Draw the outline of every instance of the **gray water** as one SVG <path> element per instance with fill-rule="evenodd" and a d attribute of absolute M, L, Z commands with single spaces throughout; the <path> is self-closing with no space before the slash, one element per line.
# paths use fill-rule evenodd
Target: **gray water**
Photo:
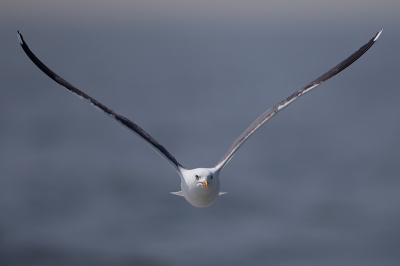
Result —
<path fill-rule="evenodd" d="M 14 28 L 2 28 L 0 120 L 0 265 L 400 265 L 400 104 L 400 89 L 398 84 L 400 35 L 393 27 L 383 32 L 378 42 L 355 64 L 294 103 L 265 125 L 240 149 L 221 174 L 222 190 L 229 192 L 207 208 L 194 208 L 182 198 L 168 192 L 180 190 L 180 179 L 171 167 L 136 136 L 48 78 L 29 61 L 18 44 Z M 32 50 L 54 71 L 90 95 L 139 124 L 170 151 L 181 164 L 189 168 L 213 166 L 242 132 L 258 115 L 348 56 L 366 42 L 380 29 L 380 25 L 355 31 L 354 27 L 330 32 L 320 29 L 309 31 L 250 28 L 245 29 L 172 27 L 83 29 L 73 28 L 20 28 Z"/>

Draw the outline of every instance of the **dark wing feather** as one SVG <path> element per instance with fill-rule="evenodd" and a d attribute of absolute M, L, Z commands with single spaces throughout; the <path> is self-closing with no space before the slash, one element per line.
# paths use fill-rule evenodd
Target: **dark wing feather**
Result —
<path fill-rule="evenodd" d="M 365 53 L 376 41 L 380 35 L 383 30 L 381 30 L 367 43 L 343 61 L 319 77 L 304 87 L 294 93 L 273 107 L 269 109 L 265 112 L 252 123 L 234 142 L 226 153 L 215 166 L 216 168 L 221 169 L 227 164 L 234 154 L 247 139 L 261 126 L 268 120 L 281 110 L 298 98 L 311 90 L 330 78 L 339 73 L 345 69 L 353 63 Z"/>
<path fill-rule="evenodd" d="M 125 117 L 112 110 L 85 93 L 75 87 L 52 71 L 43 63 L 37 58 L 29 48 L 20 32 L 18 30 L 18 36 L 20 44 L 22 48 L 30 59 L 34 62 L 33 63 L 52 79 L 59 84 L 88 102 L 96 107 L 97 107 L 126 127 L 131 130 L 144 140 L 149 146 L 170 163 L 177 172 L 180 173 L 180 168 L 185 168 L 179 164 L 175 158 L 160 144 L 153 138 L 144 130 L 136 124 Z"/>

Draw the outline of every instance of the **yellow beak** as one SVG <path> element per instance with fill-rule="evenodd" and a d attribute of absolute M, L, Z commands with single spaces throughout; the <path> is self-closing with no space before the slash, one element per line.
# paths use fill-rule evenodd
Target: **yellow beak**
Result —
<path fill-rule="evenodd" d="M 206 180 L 205 179 L 202 183 L 201 181 L 202 186 L 206 188 L 207 190 L 208 188 L 208 183 L 210 183 Z"/>

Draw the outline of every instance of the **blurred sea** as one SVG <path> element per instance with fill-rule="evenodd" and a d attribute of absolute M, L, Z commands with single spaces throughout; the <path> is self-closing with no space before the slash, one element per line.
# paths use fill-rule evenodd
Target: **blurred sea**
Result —
<path fill-rule="evenodd" d="M 240 149 L 221 174 L 222 190 L 228 192 L 208 208 L 198 209 L 168 192 L 180 190 L 180 180 L 172 168 L 136 136 L 61 87 L 36 68 L 19 47 L 15 29 L 1 28 L 3 46 L 1 50 L 0 145 L 0 265 L 400 265 L 400 105 L 400 92 L 398 82 L 400 32 L 386 29 L 376 44 L 355 64 L 294 103 L 265 125 Z M 246 29 L 171 27 L 127 27 L 123 29 L 20 29 L 30 47 L 43 62 L 64 78 L 98 100 L 136 122 L 162 144 L 187 168 L 213 166 L 249 124 L 263 112 L 348 56 L 369 40 L 381 28 L 365 27 L 361 32 L 350 28 L 334 32 Z"/>

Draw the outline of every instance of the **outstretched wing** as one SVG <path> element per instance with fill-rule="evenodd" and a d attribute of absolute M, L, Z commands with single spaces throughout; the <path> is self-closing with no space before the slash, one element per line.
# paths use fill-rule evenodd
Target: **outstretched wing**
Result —
<path fill-rule="evenodd" d="M 382 31 L 381 30 L 367 43 L 343 61 L 307 85 L 294 93 L 273 107 L 269 109 L 265 112 L 252 123 L 234 142 L 226 153 L 214 167 L 218 169 L 222 169 L 229 161 L 235 153 L 248 138 L 260 127 L 268 120 L 281 110 L 290 104 L 295 100 L 306 93 L 313 89 L 322 83 L 340 72 L 349 66 L 353 63 L 365 53 L 376 41 L 379 37 Z"/>
<path fill-rule="evenodd" d="M 117 121 L 131 130 L 139 136 L 143 140 L 154 150 L 160 155 L 180 174 L 180 168 L 185 168 L 180 164 L 179 164 L 175 158 L 160 144 L 145 131 L 140 127 L 125 117 L 112 110 L 85 93 L 81 91 L 59 76 L 51 70 L 35 56 L 26 43 L 23 38 L 23 37 L 19 31 L 17 31 L 20 44 L 22 48 L 30 59 L 34 62 L 33 63 L 52 79 L 67 89 L 101 110 Z"/>

